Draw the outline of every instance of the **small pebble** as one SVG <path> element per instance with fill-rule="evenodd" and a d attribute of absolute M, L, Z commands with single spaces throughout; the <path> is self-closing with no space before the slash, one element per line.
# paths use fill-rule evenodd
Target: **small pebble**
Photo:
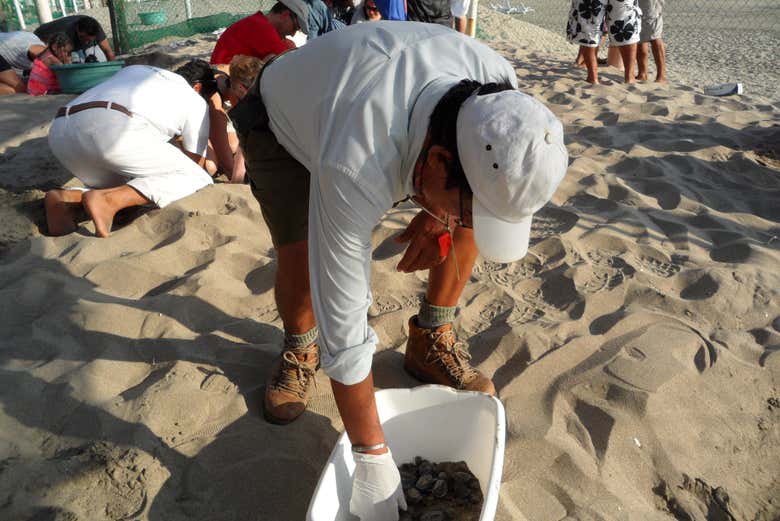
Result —
<path fill-rule="evenodd" d="M 399 468 L 400 472 L 405 472 L 409 473 L 414 474 L 416 475 L 417 471 L 417 466 L 411 463 L 403 463 Z"/>
<path fill-rule="evenodd" d="M 401 471 L 400 474 L 402 486 L 403 489 L 406 490 L 413 487 L 417 481 L 417 477 L 415 473 L 405 471 Z"/>
<path fill-rule="evenodd" d="M 433 509 L 425 512 L 420 516 L 419 521 L 445 521 L 446 517 L 444 511 L 437 509 Z"/>
<path fill-rule="evenodd" d="M 427 491 L 431 489 L 434 485 L 434 478 L 429 474 L 422 474 L 418 479 L 415 485 L 416 489 L 420 491 Z"/>
<path fill-rule="evenodd" d="M 466 484 L 472 480 L 472 476 L 471 474 L 466 472 L 459 471 L 453 473 L 453 478 L 456 482 Z"/>
<path fill-rule="evenodd" d="M 463 482 L 455 481 L 453 491 L 457 498 L 465 499 L 469 497 L 471 493 L 467 485 Z"/>
<path fill-rule="evenodd" d="M 430 461 L 424 460 L 423 460 L 418 467 L 419 474 L 421 475 L 428 474 L 433 475 L 434 471 L 433 466 Z"/>
<path fill-rule="evenodd" d="M 432 495 L 437 498 L 441 498 L 445 497 L 448 491 L 447 483 L 444 479 L 439 479 L 435 481 L 432 490 Z"/>
<path fill-rule="evenodd" d="M 415 488 L 410 488 L 406 494 L 406 498 L 408 502 L 414 504 L 419 503 L 422 499 L 422 494 Z"/>

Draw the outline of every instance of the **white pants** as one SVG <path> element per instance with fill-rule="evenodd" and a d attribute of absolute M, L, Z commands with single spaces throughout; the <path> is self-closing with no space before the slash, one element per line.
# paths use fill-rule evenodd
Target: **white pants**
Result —
<path fill-rule="evenodd" d="M 470 5 L 470 0 L 451 0 L 451 12 L 454 17 L 461 18 L 466 16 Z"/>
<path fill-rule="evenodd" d="M 212 183 L 212 178 L 178 148 L 168 142 L 169 138 L 145 119 L 138 116 L 130 117 L 123 113 L 112 109 L 94 108 L 54 119 L 49 132 L 49 145 L 56 158 L 89 188 L 110 188 L 126 184 L 132 187 L 158 206 L 163 207 Z"/>

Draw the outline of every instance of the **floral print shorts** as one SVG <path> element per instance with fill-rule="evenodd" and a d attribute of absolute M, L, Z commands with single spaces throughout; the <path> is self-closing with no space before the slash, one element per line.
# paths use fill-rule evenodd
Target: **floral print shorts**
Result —
<path fill-rule="evenodd" d="M 636 43 L 640 40 L 641 24 L 641 11 L 638 6 L 637 0 L 573 0 L 567 28 L 567 36 L 569 41 L 575 44 L 587 47 L 598 47 L 602 31 L 610 35 L 610 46 L 622 46 Z"/>

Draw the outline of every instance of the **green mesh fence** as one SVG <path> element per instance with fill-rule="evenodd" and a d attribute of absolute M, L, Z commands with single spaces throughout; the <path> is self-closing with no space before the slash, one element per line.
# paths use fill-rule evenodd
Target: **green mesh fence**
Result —
<path fill-rule="evenodd" d="M 273 4 L 274 0 L 244 0 L 225 2 L 202 0 L 144 0 L 140 1 L 112 0 L 114 9 L 117 36 L 123 50 L 127 51 L 167 37 L 186 37 L 199 33 L 210 32 L 229 25 L 240 18 L 260 10 L 267 11 Z"/>

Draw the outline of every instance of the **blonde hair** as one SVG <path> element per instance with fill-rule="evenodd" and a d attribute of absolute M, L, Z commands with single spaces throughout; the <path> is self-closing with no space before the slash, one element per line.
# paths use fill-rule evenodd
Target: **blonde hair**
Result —
<path fill-rule="evenodd" d="M 263 64 L 262 60 L 254 57 L 243 55 L 235 55 L 231 60 L 229 66 L 229 74 L 230 80 L 232 85 L 241 84 L 248 88 L 257 76 Z"/>

